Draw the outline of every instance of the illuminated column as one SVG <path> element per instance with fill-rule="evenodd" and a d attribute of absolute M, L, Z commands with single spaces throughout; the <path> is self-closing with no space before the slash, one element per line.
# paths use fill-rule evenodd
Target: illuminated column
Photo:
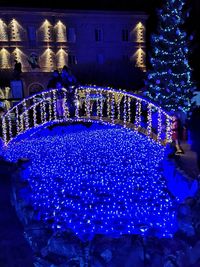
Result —
<path fill-rule="evenodd" d="M 20 25 L 16 19 L 12 19 L 10 23 L 10 41 L 20 41 L 22 40 L 21 36 L 21 32 L 23 29 L 21 25 Z"/>
<path fill-rule="evenodd" d="M 20 62 L 22 63 L 22 69 L 27 66 L 28 66 L 27 56 L 22 50 L 17 47 L 16 47 L 13 52 L 12 54 L 13 54 L 14 59 L 15 59 Z"/>
<path fill-rule="evenodd" d="M 67 54 L 63 48 L 60 48 L 58 52 L 57 51 L 56 56 L 57 68 L 59 69 L 63 69 L 61 68 L 65 65 L 67 65 L 67 60 L 68 62 L 67 58 L 68 58 Z"/>
<path fill-rule="evenodd" d="M 50 48 L 49 48 L 45 49 L 45 50 L 41 56 L 41 60 L 42 68 L 46 69 L 44 70 L 48 72 L 49 72 L 53 70 L 55 67 L 55 56 L 53 52 Z"/>
<path fill-rule="evenodd" d="M 134 57 L 136 64 L 135 62 L 136 67 L 137 67 L 143 70 L 144 72 L 146 69 L 145 61 L 146 55 L 144 51 L 140 45 L 139 47 L 134 55 Z"/>
<path fill-rule="evenodd" d="M 5 22 L 1 19 L 0 20 L 0 41 L 5 42 L 9 41 L 8 40 L 7 26 Z"/>
<path fill-rule="evenodd" d="M 137 50 L 133 56 L 133 60 L 135 61 L 135 66 L 139 68 L 144 71 L 146 71 L 146 62 L 145 64 L 146 58 L 146 54 L 143 48 L 145 41 L 145 28 L 142 22 L 138 22 L 135 27 L 133 31 L 135 38 L 135 40 L 138 45 L 138 46 Z"/>
<path fill-rule="evenodd" d="M 56 24 L 54 28 L 55 30 L 56 38 L 56 42 L 64 42 L 68 41 L 66 39 L 66 26 L 59 20 Z"/>
<path fill-rule="evenodd" d="M 0 50 L 0 68 L 5 69 L 7 69 L 11 67 L 10 60 L 10 54 L 7 49 L 3 48 Z"/>
<path fill-rule="evenodd" d="M 48 21 L 50 20 L 45 19 L 41 26 L 40 27 L 38 31 L 39 35 L 39 39 L 44 42 L 51 42 L 55 41 L 53 39 L 53 29 L 52 24 Z"/>
<path fill-rule="evenodd" d="M 135 29 L 136 31 L 136 42 L 139 43 L 144 43 L 145 41 L 145 28 L 143 24 L 141 23 L 143 22 L 138 22 Z"/>

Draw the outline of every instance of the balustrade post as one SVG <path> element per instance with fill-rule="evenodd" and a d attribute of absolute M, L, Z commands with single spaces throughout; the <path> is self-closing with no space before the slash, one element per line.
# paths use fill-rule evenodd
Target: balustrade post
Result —
<path fill-rule="evenodd" d="M 17 135 L 18 135 L 20 131 L 19 124 L 19 113 L 18 106 L 16 106 L 16 129 Z"/>
<path fill-rule="evenodd" d="M 131 120 L 131 97 L 128 97 L 128 121 L 130 124 Z"/>
<path fill-rule="evenodd" d="M 112 92 L 111 101 L 111 122 L 114 123 L 115 115 L 115 94 L 116 93 Z"/>
<path fill-rule="evenodd" d="M 167 114 L 166 121 L 166 142 L 168 143 L 172 142 L 172 118 L 170 118 Z"/>
<path fill-rule="evenodd" d="M 90 97 L 89 94 L 90 92 L 87 88 L 86 90 L 86 115 L 89 119 L 90 117 Z"/>
<path fill-rule="evenodd" d="M 2 125 L 3 139 L 5 144 L 7 144 L 7 130 L 6 119 L 3 115 L 2 120 Z"/>
<path fill-rule="evenodd" d="M 141 125 L 141 101 L 137 99 L 136 104 L 136 108 L 135 123 L 136 128 L 138 131 L 138 129 Z"/>
<path fill-rule="evenodd" d="M 161 142 L 162 127 L 162 115 L 160 107 L 158 110 L 158 122 L 157 137 L 157 141 L 160 142 Z"/>
<path fill-rule="evenodd" d="M 124 106 L 123 117 L 124 127 L 126 127 L 127 117 L 127 102 L 126 98 L 127 100 L 126 95 L 124 95 Z"/>
<path fill-rule="evenodd" d="M 151 103 L 149 103 L 147 109 L 148 109 L 147 112 L 148 113 L 147 116 L 147 135 L 150 136 L 151 136 L 152 130 L 152 107 Z"/>
<path fill-rule="evenodd" d="M 75 93 L 75 118 L 79 119 L 77 118 L 79 118 L 79 103 L 78 92 L 78 88 L 76 88 Z"/>
<path fill-rule="evenodd" d="M 56 98 L 56 90 L 53 90 L 53 108 L 54 116 L 54 120 L 57 120 L 57 110 L 56 103 L 57 105 Z"/>

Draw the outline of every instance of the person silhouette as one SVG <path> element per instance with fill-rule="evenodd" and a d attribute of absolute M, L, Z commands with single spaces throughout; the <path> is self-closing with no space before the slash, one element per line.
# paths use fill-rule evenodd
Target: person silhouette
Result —
<path fill-rule="evenodd" d="M 22 70 L 22 66 L 21 62 L 20 62 L 16 59 L 15 58 L 14 72 L 14 78 L 17 80 L 19 80 L 21 76 Z"/>

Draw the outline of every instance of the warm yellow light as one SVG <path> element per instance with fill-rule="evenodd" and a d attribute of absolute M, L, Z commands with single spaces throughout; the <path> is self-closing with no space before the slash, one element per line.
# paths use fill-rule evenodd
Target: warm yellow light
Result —
<path fill-rule="evenodd" d="M 20 49 L 17 47 L 16 47 L 13 52 L 13 55 L 16 60 L 20 62 L 21 62 L 22 66 L 22 71 L 24 71 L 24 67 L 25 69 L 28 63 L 27 59 L 28 59 L 27 55 Z"/>
<path fill-rule="evenodd" d="M 10 68 L 10 54 L 7 49 L 3 48 L 2 48 L 0 52 L 0 68 L 6 69 Z"/>
<path fill-rule="evenodd" d="M 145 62 L 146 54 L 144 50 L 140 47 L 139 47 L 133 56 L 133 58 L 136 63 L 135 62 L 136 67 L 140 68 L 141 69 L 144 71 L 146 71 L 146 67 Z"/>
<path fill-rule="evenodd" d="M 41 34 L 40 39 L 46 42 L 50 42 L 53 41 L 52 26 L 52 25 L 46 18 L 42 24 L 39 29 L 39 33 Z"/>
<path fill-rule="evenodd" d="M 24 29 L 16 19 L 12 19 L 10 23 L 11 32 L 10 37 L 11 41 L 21 41 L 23 38 Z"/>
<path fill-rule="evenodd" d="M 59 42 L 66 42 L 66 26 L 59 20 L 55 26 L 54 28 L 55 28 L 56 37 L 56 41 Z"/>
<path fill-rule="evenodd" d="M 138 22 L 132 32 L 133 35 L 134 33 L 135 38 L 137 43 L 144 43 L 145 41 L 145 28 L 142 22 Z"/>
<path fill-rule="evenodd" d="M 58 52 L 57 51 L 56 56 L 57 68 L 60 69 L 65 65 L 67 65 L 67 60 L 68 56 L 66 52 L 63 48 L 60 48 Z"/>
<path fill-rule="evenodd" d="M 55 55 L 53 51 L 48 47 L 41 56 L 41 62 L 43 70 L 49 72 L 53 70 L 55 66 Z"/>
<path fill-rule="evenodd" d="M 7 26 L 5 22 L 1 19 L 0 20 L 0 41 L 8 41 Z"/>

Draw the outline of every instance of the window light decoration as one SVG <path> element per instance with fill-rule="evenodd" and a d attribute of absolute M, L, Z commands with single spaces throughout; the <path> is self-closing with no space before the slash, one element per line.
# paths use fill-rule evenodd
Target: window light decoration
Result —
<path fill-rule="evenodd" d="M 5 48 L 2 48 L 0 51 L 0 68 L 5 69 L 9 69 L 11 67 L 11 63 L 10 60 L 11 60 L 9 51 Z"/>
<path fill-rule="evenodd" d="M 14 41 L 19 42 L 23 40 L 24 34 L 24 29 L 18 21 L 14 18 L 13 18 L 10 23 L 9 25 L 10 31 L 10 41 Z"/>
<path fill-rule="evenodd" d="M 56 42 L 65 42 L 67 41 L 66 36 L 66 26 L 59 20 L 54 27 L 54 29 L 56 37 Z"/>
<path fill-rule="evenodd" d="M 7 42 L 8 40 L 8 31 L 6 23 L 5 24 L 4 20 L 0 19 L 0 42 Z"/>
<path fill-rule="evenodd" d="M 44 41 L 42 42 L 48 42 L 46 43 L 52 42 L 54 41 L 53 36 L 53 27 L 51 22 L 47 19 L 45 19 L 40 27 L 38 31 L 39 33 L 40 40 Z"/>
<path fill-rule="evenodd" d="M 61 68 L 65 65 L 68 65 L 68 55 L 66 51 L 62 48 L 60 48 L 56 54 L 56 58 L 57 66 L 58 69 L 63 69 Z"/>

